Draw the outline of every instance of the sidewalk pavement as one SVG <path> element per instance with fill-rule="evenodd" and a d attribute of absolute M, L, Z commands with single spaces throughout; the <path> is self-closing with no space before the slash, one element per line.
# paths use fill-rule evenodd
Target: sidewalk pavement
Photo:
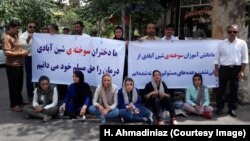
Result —
<path fill-rule="evenodd" d="M 18 113 L 10 111 L 9 104 L 7 81 L 1 81 L 3 80 L 7 80 L 5 75 L 1 74 L 2 73 L 6 73 L 5 70 L 0 68 L 0 80 L 1 80 L 0 87 L 0 101 L 1 99 L 0 108 L 0 141 L 95 141 L 99 140 L 99 129 L 100 121 L 92 119 L 85 122 L 79 122 L 78 120 L 62 119 L 53 119 L 47 123 L 42 123 L 42 120 L 38 119 L 25 119 L 24 113 Z M 190 115 L 188 117 L 178 116 L 177 119 L 180 125 L 246 125 L 250 125 L 250 105 L 240 105 L 237 110 L 238 116 L 237 118 L 233 118 L 227 114 L 227 108 L 224 109 L 224 114 L 221 116 L 214 115 L 211 120 L 206 119 L 200 116 Z M 115 124 L 121 125 L 122 123 L 119 121 L 108 121 L 106 124 L 114 125 Z M 22 95 L 26 95 L 25 89 Z M 130 124 L 128 125 L 139 125 L 137 124 Z"/>

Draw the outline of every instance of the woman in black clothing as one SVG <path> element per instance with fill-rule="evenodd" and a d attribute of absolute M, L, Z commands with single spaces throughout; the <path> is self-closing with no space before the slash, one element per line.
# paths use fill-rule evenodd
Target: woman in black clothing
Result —
<path fill-rule="evenodd" d="M 71 118 L 84 117 L 87 111 L 87 108 L 91 105 L 92 97 L 92 93 L 90 89 L 90 87 L 88 83 L 84 82 L 84 74 L 80 71 L 75 71 L 73 74 L 73 80 L 74 82 L 70 85 L 66 96 L 64 100 L 64 103 L 60 106 L 59 111 L 62 115 L 67 115 L 71 117 Z"/>
<path fill-rule="evenodd" d="M 118 26 L 117 25 L 114 29 L 114 31 L 115 37 L 114 35 L 113 39 L 125 41 L 125 39 L 123 37 L 123 31 L 122 27 Z"/>
<path fill-rule="evenodd" d="M 122 27 L 118 26 L 116 26 L 114 30 L 115 37 L 114 35 L 113 39 L 124 41 L 126 40 L 123 38 L 123 31 Z M 127 68 L 128 70 L 128 50 L 127 49 L 128 45 L 128 41 L 126 41 L 126 45 L 124 46 L 126 46 L 125 57 L 124 72 L 123 76 L 123 80 L 124 80 L 128 73 Z"/>
<path fill-rule="evenodd" d="M 171 101 L 169 91 L 166 85 L 161 79 L 161 72 L 158 70 L 154 70 L 152 76 L 152 78 L 151 82 L 147 83 L 144 90 L 144 96 L 146 100 L 146 106 L 152 110 L 152 111 L 155 115 L 157 120 L 157 124 L 160 125 L 165 125 L 165 124 L 162 117 L 162 113 L 164 110 L 168 110 L 169 111 L 171 120 L 170 121 L 171 124 L 176 125 L 177 123 L 175 116 L 175 111 Z"/>

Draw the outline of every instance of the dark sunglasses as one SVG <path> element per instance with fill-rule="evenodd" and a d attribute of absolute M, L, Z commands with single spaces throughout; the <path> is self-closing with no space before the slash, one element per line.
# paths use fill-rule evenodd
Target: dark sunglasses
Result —
<path fill-rule="evenodd" d="M 35 29 L 37 27 L 33 26 L 29 26 L 29 28 L 31 28 Z"/>
<path fill-rule="evenodd" d="M 236 31 L 228 31 L 228 35 L 229 34 L 235 33 L 234 34 L 239 33 Z"/>

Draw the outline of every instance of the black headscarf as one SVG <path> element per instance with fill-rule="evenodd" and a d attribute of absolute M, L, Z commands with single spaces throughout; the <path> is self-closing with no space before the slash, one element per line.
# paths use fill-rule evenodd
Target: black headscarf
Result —
<path fill-rule="evenodd" d="M 46 92 L 46 94 L 51 93 L 53 93 L 53 87 L 51 87 L 49 78 L 46 76 L 41 76 L 38 81 L 38 86 L 37 93 L 45 94 Z M 49 84 L 49 86 L 47 90 L 42 90 L 41 86 L 41 82 L 45 80 L 47 80 Z"/>
<path fill-rule="evenodd" d="M 114 34 L 117 29 L 118 29 L 122 31 L 122 35 L 121 38 L 117 38 L 115 34 L 115 37 L 113 39 L 125 41 L 125 39 L 123 37 L 123 31 L 122 27 L 118 26 L 117 25 L 114 29 Z"/>
<path fill-rule="evenodd" d="M 43 90 L 41 88 L 41 84 L 40 83 L 45 80 L 49 81 L 47 82 L 50 83 L 50 81 L 48 77 L 46 76 L 41 76 L 38 81 L 39 86 L 38 84 L 39 89 Z"/>
<path fill-rule="evenodd" d="M 90 86 L 86 83 L 84 81 L 84 74 L 80 71 L 75 71 L 74 74 L 77 75 L 75 76 L 79 78 L 79 83 L 74 83 L 74 86 L 75 84 L 77 94 L 75 100 L 77 103 L 81 104 L 85 101 L 85 97 L 88 96 L 90 97 L 90 102 L 92 99 L 92 94 L 90 88 Z"/>

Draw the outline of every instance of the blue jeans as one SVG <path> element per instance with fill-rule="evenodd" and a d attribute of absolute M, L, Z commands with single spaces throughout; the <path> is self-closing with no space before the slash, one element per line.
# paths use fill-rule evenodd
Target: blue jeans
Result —
<path fill-rule="evenodd" d="M 130 122 L 146 122 L 145 119 L 145 118 L 148 119 L 150 115 L 150 110 L 144 107 L 142 107 L 139 109 L 139 113 L 137 114 L 132 113 L 130 110 L 124 109 L 120 109 L 120 116 L 125 120 L 123 121 Z"/>
<path fill-rule="evenodd" d="M 105 115 L 105 119 L 106 118 L 108 119 L 115 118 L 119 117 L 119 109 L 117 108 L 112 109 L 110 112 L 107 113 L 109 114 Z M 95 115 L 100 118 L 101 118 L 101 113 L 97 107 L 93 105 L 89 107 L 89 113 Z"/>

